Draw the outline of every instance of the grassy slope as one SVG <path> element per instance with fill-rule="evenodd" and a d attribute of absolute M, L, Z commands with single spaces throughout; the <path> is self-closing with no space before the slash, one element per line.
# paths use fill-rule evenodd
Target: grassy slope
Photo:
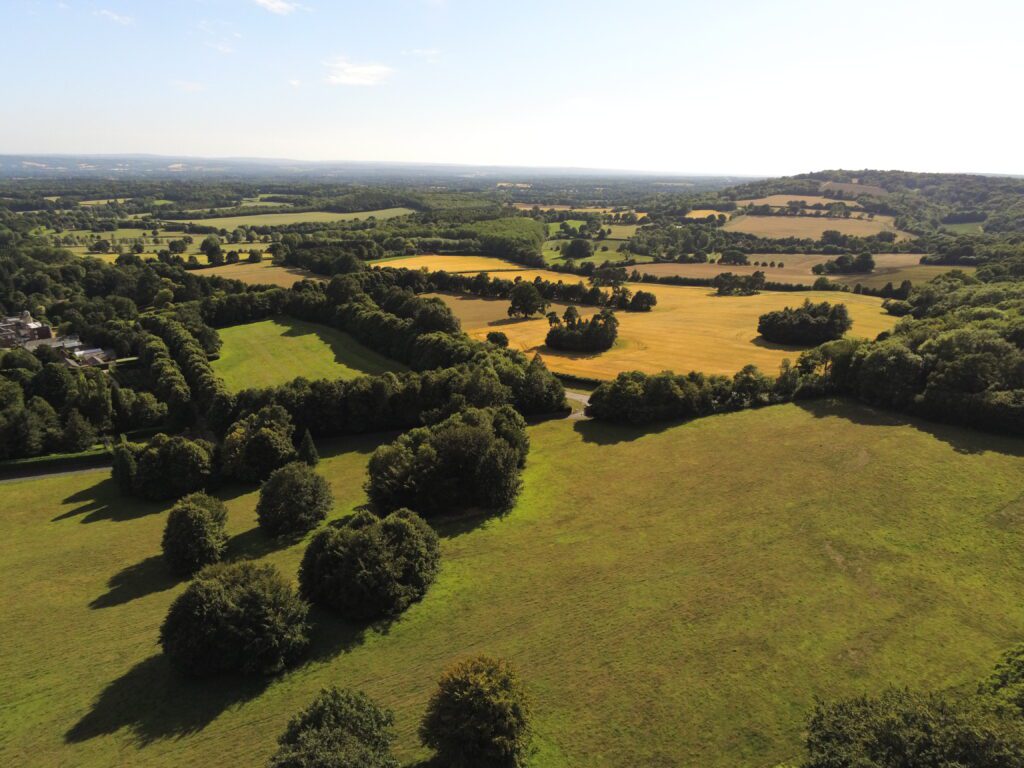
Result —
<path fill-rule="evenodd" d="M 169 677 L 155 646 L 159 623 L 180 587 L 165 577 L 157 556 L 165 507 L 122 500 L 101 471 L 0 485 L 5 545 L 0 562 L 4 601 L 0 763 L 91 765 L 263 764 L 287 718 L 327 682 L 360 687 L 397 710 L 403 758 L 418 757 L 414 728 L 439 671 L 457 657 L 484 651 L 509 657 L 520 669 L 535 701 L 538 751 L 533 766 L 771 765 L 799 754 L 801 724 L 814 695 L 831 696 L 895 685 L 944 686 L 964 683 L 983 674 L 1003 648 L 1024 637 L 1021 478 L 1024 462 L 1022 443 L 949 428 L 897 421 L 857 406 L 786 406 L 707 419 L 648 433 L 581 422 L 551 422 L 531 428 L 532 448 L 521 501 L 509 517 L 445 530 L 443 572 L 425 600 L 389 627 L 362 632 L 318 616 L 314 660 L 266 686 L 229 680 L 184 684 Z M 229 499 L 232 553 L 261 556 L 294 574 L 303 545 L 276 549 L 253 530 L 255 494 L 232 489 Z M 321 447 L 340 515 L 363 500 L 359 489 L 372 437 Z"/>
<path fill-rule="evenodd" d="M 379 220 L 392 218 L 413 213 L 412 209 L 401 207 L 349 213 L 321 212 L 316 211 L 288 213 L 257 214 L 188 220 L 183 221 L 200 225 L 228 229 L 232 229 L 242 226 L 279 226 L 307 222 L 314 222 L 318 223 L 351 220 L 366 220 L 372 216 Z"/>
<path fill-rule="evenodd" d="M 401 370 L 403 366 L 363 346 L 347 334 L 330 327 L 288 318 L 277 318 L 219 330 L 223 343 L 219 358 L 213 364 L 215 371 L 233 391 L 254 387 L 270 386 L 290 381 L 300 372 L 308 378 L 350 379 L 365 374 L 377 374 L 392 370 Z"/>

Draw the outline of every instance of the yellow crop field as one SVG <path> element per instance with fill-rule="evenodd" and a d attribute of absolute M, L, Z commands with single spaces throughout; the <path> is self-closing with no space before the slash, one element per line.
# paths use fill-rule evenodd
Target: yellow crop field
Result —
<path fill-rule="evenodd" d="M 912 235 L 896 230 L 892 216 L 876 215 L 873 219 L 839 218 L 808 216 L 764 216 L 740 215 L 727 222 L 722 228 L 728 231 L 742 232 L 768 238 L 784 238 L 789 237 L 819 239 L 825 230 L 835 230 L 847 235 L 866 236 L 877 234 L 883 231 L 891 231 L 897 234 L 897 240 L 911 239 Z"/>
<path fill-rule="evenodd" d="M 649 313 L 616 313 L 620 322 L 618 342 L 611 350 L 596 355 L 558 352 L 543 346 L 549 323 L 543 318 L 510 321 L 506 313 L 508 302 L 462 297 L 443 297 L 463 322 L 463 328 L 472 336 L 483 339 L 489 331 L 500 330 L 508 335 L 511 346 L 528 353 L 539 352 L 551 371 L 607 380 L 627 369 L 653 373 L 668 369 L 680 372 L 695 370 L 711 373 L 732 374 L 750 362 L 769 373 L 775 373 L 783 358 L 795 359 L 801 350 L 764 342 L 757 333 L 758 318 L 762 313 L 801 303 L 805 298 L 814 301 L 840 301 L 847 306 L 854 322 L 850 335 L 872 338 L 893 327 L 898 319 L 883 312 L 880 298 L 831 292 L 766 292 L 750 297 L 720 297 L 707 288 L 646 285 L 641 287 L 656 294 L 659 304 Z M 536 276 L 555 281 L 571 277 L 543 270 L 521 270 L 518 275 L 531 281 Z M 633 291 L 642 286 L 630 284 Z"/>
<path fill-rule="evenodd" d="M 723 212 L 711 209 L 695 209 L 686 214 L 685 218 L 694 219 L 704 219 L 710 216 L 716 216 Z"/>
<path fill-rule="evenodd" d="M 748 258 L 752 264 L 746 266 L 726 265 L 716 263 L 684 264 L 668 263 L 639 265 L 635 268 L 642 273 L 660 276 L 681 276 L 699 278 L 712 278 L 723 272 L 745 275 L 752 274 L 756 271 L 763 271 L 768 281 L 807 285 L 811 285 L 820 277 L 811 271 L 813 266 L 828 260 L 829 256 L 810 254 L 751 254 Z M 920 265 L 921 254 L 892 253 L 874 255 L 877 270 L 869 275 L 839 275 L 829 276 L 830 280 L 853 284 L 875 285 L 881 275 L 903 274 L 897 282 L 907 279 L 917 282 L 927 280 L 942 271 L 948 271 L 949 267 L 941 268 L 936 273 L 933 267 Z M 769 267 L 753 266 L 754 261 L 782 263 L 783 267 Z M 878 283 L 879 288 L 894 277 L 890 276 Z"/>

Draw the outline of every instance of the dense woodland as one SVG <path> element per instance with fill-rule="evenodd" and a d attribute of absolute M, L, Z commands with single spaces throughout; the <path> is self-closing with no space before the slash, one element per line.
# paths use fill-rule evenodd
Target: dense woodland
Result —
<path fill-rule="evenodd" d="M 160 633 L 161 649 L 176 675 L 275 675 L 308 655 L 316 607 L 355 622 L 394 618 L 427 593 L 441 565 L 434 520 L 471 513 L 502 513 L 514 506 L 531 446 L 525 420 L 565 416 L 565 389 L 539 356 L 526 357 L 498 331 L 482 342 L 471 338 L 437 292 L 509 301 L 509 317 L 548 316 L 547 347 L 595 355 L 615 345 L 620 312 L 658 311 L 649 283 L 705 285 L 728 297 L 808 288 L 772 282 L 773 261 L 747 276 L 728 272 L 756 254 L 821 253 L 819 287 L 836 291 L 837 302 L 799 303 L 762 316 L 757 330 L 765 341 L 800 347 L 776 374 L 746 366 L 732 376 L 625 371 L 592 391 L 585 414 L 596 420 L 636 424 L 691 418 L 803 399 L 840 396 L 938 421 L 1024 437 L 1024 180 L 959 175 L 832 171 L 726 187 L 719 181 L 681 190 L 634 178 L 604 185 L 554 178 L 530 187 L 378 185 L 285 181 L 38 179 L 0 182 L 0 310 L 6 315 L 28 311 L 57 331 L 115 351 L 120 360 L 109 370 L 70 367 L 50 348 L 0 350 L 0 460 L 82 453 L 104 443 L 112 455 L 112 476 L 125 496 L 174 501 L 161 545 L 170 572 L 193 580 L 171 607 Z M 807 766 L 928 765 L 1019 765 L 1024 751 L 1019 703 L 1021 652 L 1014 651 L 973 695 L 882 693 L 875 697 L 819 705 L 809 721 Z M 529 707 L 515 673 L 504 661 L 480 657 L 448 670 L 423 717 L 420 740 L 453 765 L 523 765 L 527 754 Z M 404 365 L 404 371 L 344 380 L 296 378 L 278 386 L 230 391 L 210 365 L 222 346 L 218 329 L 278 316 L 341 329 L 368 348 Z M 257 520 L 267 538 L 300 537 L 320 527 L 332 505 L 330 488 L 317 473 L 317 439 L 368 432 L 395 432 L 368 460 L 367 509 L 312 536 L 298 574 L 299 591 L 273 566 L 227 561 L 224 505 L 208 493 L 230 484 L 261 484 Z M 391 714 L 355 691 L 327 688 L 287 726 L 272 766 L 315 765 L 318 753 L 345 753 L 351 765 L 393 766 Z M 739 201 L 771 194 L 824 195 L 838 202 L 826 215 L 843 216 L 843 200 L 887 216 L 916 237 L 897 244 L 890 233 L 858 238 L 828 231 L 817 241 L 760 238 L 721 229 Z M 900 321 L 875 339 L 843 338 L 852 323 L 832 275 L 870 273 L 875 255 L 898 250 L 951 269 L 930 282 L 886 286 L 884 309 Z M 410 270 L 380 259 L 422 253 L 486 255 L 541 267 L 548 224 L 569 219 L 540 203 L 611 208 L 584 212 L 561 253 L 560 281 Z M 151 260 L 118 246 L 109 262 L 66 251 L 65 232 L 141 228 L 139 223 L 201 241 L 203 258 L 170 244 Z M 258 243 L 273 262 L 324 277 L 283 288 L 204 275 L 228 248 Z M 414 212 L 397 218 L 219 229 L 201 224 L 214 216 L 307 211 L 357 212 L 400 206 Z M 723 273 L 712 279 L 653 278 L 632 270 L 637 256 L 678 263 L 719 261 Z M 583 262 L 615 223 L 639 224 L 614 263 Z M 917 722 L 939 733 L 925 751 L 916 735 Z M 682 218 L 702 207 L 722 213 L 701 221 Z M 955 232 L 948 225 L 977 223 L 979 233 Z M 546 310 L 555 301 L 570 305 L 561 315 Z M 469 744 L 466 728 L 484 735 Z M 585 320 L 576 306 L 596 308 Z"/>

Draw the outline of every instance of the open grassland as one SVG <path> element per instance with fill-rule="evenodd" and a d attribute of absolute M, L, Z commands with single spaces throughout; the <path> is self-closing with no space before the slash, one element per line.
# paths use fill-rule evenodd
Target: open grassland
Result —
<path fill-rule="evenodd" d="M 818 240 L 825 230 L 835 230 L 844 234 L 864 237 L 889 230 L 897 234 L 897 240 L 911 239 L 911 235 L 895 229 L 893 217 L 877 214 L 873 219 L 841 218 L 806 216 L 766 216 L 740 215 L 729 220 L 722 228 L 728 231 L 741 232 L 767 238 L 808 238 Z"/>
<path fill-rule="evenodd" d="M 984 233 L 983 224 L 975 222 L 964 222 L 966 223 L 944 224 L 941 225 L 942 229 L 948 230 L 956 234 L 964 234 L 979 235 Z"/>
<path fill-rule="evenodd" d="M 806 285 L 811 285 L 820 277 L 812 272 L 813 266 L 824 262 L 833 257 L 811 254 L 749 254 L 751 264 L 742 266 L 716 263 L 685 264 L 669 263 L 643 265 L 636 267 L 641 273 L 667 277 L 673 275 L 700 278 L 712 278 L 724 272 L 746 275 L 752 274 L 756 271 L 763 271 L 768 281 Z M 937 270 L 931 266 L 919 265 L 921 254 L 894 253 L 890 254 L 875 254 L 876 270 L 868 275 L 834 275 L 828 276 L 831 281 L 853 284 L 858 283 L 880 287 L 897 278 L 895 285 L 904 279 L 909 279 L 916 283 L 925 281 L 953 267 L 942 267 Z M 783 267 L 767 267 L 753 266 L 754 261 L 782 263 Z"/>
<path fill-rule="evenodd" d="M 265 214 L 258 214 L 200 219 L 181 220 L 193 224 L 230 230 L 245 226 L 280 226 L 301 223 L 322 223 L 342 221 L 363 220 L 373 217 L 379 220 L 393 218 L 410 214 L 415 211 L 408 208 L 397 207 L 385 209 L 348 213 L 325 212 L 319 211 Z"/>
<path fill-rule="evenodd" d="M 653 373 L 668 369 L 683 373 L 694 370 L 710 373 L 731 374 L 750 363 L 773 375 L 784 358 L 795 361 L 801 349 L 765 342 L 757 332 L 758 317 L 763 313 L 802 303 L 804 299 L 833 302 L 840 300 L 835 292 L 766 292 L 750 297 L 717 296 L 711 288 L 629 284 L 631 290 L 647 290 L 657 295 L 658 305 L 649 313 L 616 313 L 620 323 L 618 340 L 612 349 L 598 354 L 568 353 L 550 349 L 543 343 L 549 326 L 545 317 L 510 320 L 506 314 L 508 302 L 468 297 L 445 297 L 470 335 L 483 339 L 489 331 L 499 330 L 507 334 L 513 348 L 541 354 L 551 371 L 592 378 L 611 379 L 623 370 L 638 370 Z M 847 306 L 854 322 L 850 335 L 871 338 L 893 327 L 898 319 L 883 312 L 879 298 L 843 293 L 840 299 Z M 539 276 L 552 281 L 575 282 L 581 278 L 540 270 L 521 270 L 514 275 L 529 281 Z"/>
<path fill-rule="evenodd" d="M 414 732 L 440 671 L 457 659 L 483 652 L 508 658 L 518 668 L 533 700 L 537 750 L 531 768 L 697 765 L 718 768 L 798 762 L 804 721 L 815 699 L 879 690 L 886 685 L 940 688 L 970 683 L 988 671 L 1002 650 L 1024 638 L 1024 533 L 1020 478 L 1024 472 L 1024 447 L 1017 441 L 897 419 L 853 405 L 816 403 L 732 414 L 647 432 L 586 422 L 558 421 L 530 427 L 531 449 L 519 504 L 505 518 L 442 526 L 442 572 L 424 600 L 387 627 L 352 627 L 315 612 L 312 660 L 275 680 L 183 682 L 171 676 L 156 646 L 159 624 L 182 585 L 166 576 L 158 551 L 167 506 L 121 498 L 103 470 L 0 484 L 4 548 L 0 563 L 4 602 L 0 764 L 106 766 L 264 765 L 285 722 L 324 685 L 354 686 L 396 710 L 400 757 L 407 761 L 423 757 Z M 232 486 L 223 492 L 229 508 L 230 557 L 257 557 L 295 575 L 304 545 L 267 541 L 255 527 L 256 492 Z M 335 518 L 365 501 L 360 489 L 368 454 L 382 438 L 366 437 L 321 445 L 320 469 L 336 493 Z"/>
<path fill-rule="evenodd" d="M 202 276 L 216 276 L 238 280 L 250 284 L 270 284 L 285 288 L 289 288 L 297 282 L 304 279 L 317 280 L 324 280 L 325 278 L 302 269 L 298 268 L 274 265 L 268 256 L 262 261 L 254 264 L 243 261 L 236 264 L 205 268 L 193 273 Z"/>
<path fill-rule="evenodd" d="M 92 207 L 103 206 L 112 203 L 125 203 L 132 198 L 109 198 L 107 199 L 98 199 L 84 200 L 80 201 L 79 205 L 85 207 Z"/>
<path fill-rule="evenodd" d="M 861 207 L 856 201 L 842 200 L 842 201 L 817 195 L 785 194 L 777 194 L 759 198 L 736 201 L 738 206 L 757 205 L 768 205 L 783 208 L 788 207 L 789 201 L 803 201 L 807 206 L 818 204 L 827 205 L 839 202 L 844 202 L 848 208 L 857 209 Z"/>
<path fill-rule="evenodd" d="M 223 343 L 219 358 L 213 362 L 213 368 L 232 391 L 283 384 L 301 375 L 311 379 L 348 379 L 367 374 L 375 375 L 391 370 L 403 370 L 403 366 L 367 348 L 342 331 L 326 326 L 288 318 L 275 319 L 224 328 L 219 331 Z"/>
<path fill-rule="evenodd" d="M 820 184 L 819 191 L 838 191 L 846 194 L 855 196 L 864 195 L 871 195 L 879 197 L 884 197 L 889 194 L 887 190 L 879 186 L 855 183 L 848 183 L 827 181 Z"/>

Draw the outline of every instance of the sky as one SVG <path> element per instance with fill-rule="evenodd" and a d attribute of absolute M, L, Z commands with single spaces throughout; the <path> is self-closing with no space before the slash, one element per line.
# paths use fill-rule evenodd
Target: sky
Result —
<path fill-rule="evenodd" d="M 731 0 L 539 1 L 451 0 L 0 0 L 0 72 L 0 153 L 151 154 L 600 168 L 696 174 L 782 175 L 829 168 L 867 168 L 1024 174 L 1024 58 L 1019 54 L 1024 15 L 1022 0 Z"/>

